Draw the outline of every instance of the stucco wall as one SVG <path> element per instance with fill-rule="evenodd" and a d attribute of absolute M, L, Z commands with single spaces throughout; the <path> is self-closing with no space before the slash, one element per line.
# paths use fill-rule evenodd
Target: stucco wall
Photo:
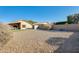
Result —
<path fill-rule="evenodd" d="M 21 29 L 33 28 L 32 27 L 32 25 L 26 22 L 22 21 L 17 21 L 22 23 L 21 24 L 21 26 L 20 24 Z M 26 27 L 24 28 L 22 26 L 22 25 L 26 25 Z"/>
<path fill-rule="evenodd" d="M 79 31 L 79 24 L 67 24 L 63 25 L 54 25 L 54 29 L 57 30 L 62 30 L 75 31 Z"/>

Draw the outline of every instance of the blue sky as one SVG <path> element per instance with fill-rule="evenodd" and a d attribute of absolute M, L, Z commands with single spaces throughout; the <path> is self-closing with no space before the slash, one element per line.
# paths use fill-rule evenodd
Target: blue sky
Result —
<path fill-rule="evenodd" d="M 75 13 L 79 13 L 79 7 L 77 6 L 0 6 L 0 22 L 9 22 L 21 19 L 32 20 L 39 22 L 54 22 L 63 21 L 67 20 L 67 16 Z"/>

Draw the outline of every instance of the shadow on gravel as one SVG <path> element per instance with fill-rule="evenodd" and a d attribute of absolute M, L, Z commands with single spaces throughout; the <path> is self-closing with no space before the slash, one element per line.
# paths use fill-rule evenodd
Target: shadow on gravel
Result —
<path fill-rule="evenodd" d="M 51 37 L 45 42 L 53 46 L 58 46 L 60 47 L 53 52 L 56 53 L 79 53 L 79 32 L 74 32 L 74 34 L 73 34 L 68 38 L 56 37 Z"/>
<path fill-rule="evenodd" d="M 56 37 L 50 37 L 46 42 L 51 45 L 62 45 L 63 43 L 66 38 Z"/>

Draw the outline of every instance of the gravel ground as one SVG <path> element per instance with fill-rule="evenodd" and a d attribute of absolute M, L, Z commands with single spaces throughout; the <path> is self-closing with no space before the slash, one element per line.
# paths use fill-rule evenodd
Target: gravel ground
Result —
<path fill-rule="evenodd" d="M 0 52 L 6 52 L 21 53 L 27 53 L 25 52 L 30 53 L 28 52 L 33 53 L 44 53 L 57 52 L 57 53 L 62 52 L 60 53 L 65 52 L 79 52 L 79 32 L 55 32 L 57 31 L 53 32 L 49 31 L 35 30 L 25 30 L 23 31 L 13 31 L 13 38 L 7 42 L 4 46 L 0 48 Z"/>

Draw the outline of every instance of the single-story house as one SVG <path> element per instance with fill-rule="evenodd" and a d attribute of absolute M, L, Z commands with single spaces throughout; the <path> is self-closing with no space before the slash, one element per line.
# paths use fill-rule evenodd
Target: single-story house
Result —
<path fill-rule="evenodd" d="M 9 25 L 15 29 L 32 29 L 33 28 L 32 24 L 29 23 L 25 21 L 21 20 L 20 20 L 16 22 L 8 23 L 8 25 Z"/>

